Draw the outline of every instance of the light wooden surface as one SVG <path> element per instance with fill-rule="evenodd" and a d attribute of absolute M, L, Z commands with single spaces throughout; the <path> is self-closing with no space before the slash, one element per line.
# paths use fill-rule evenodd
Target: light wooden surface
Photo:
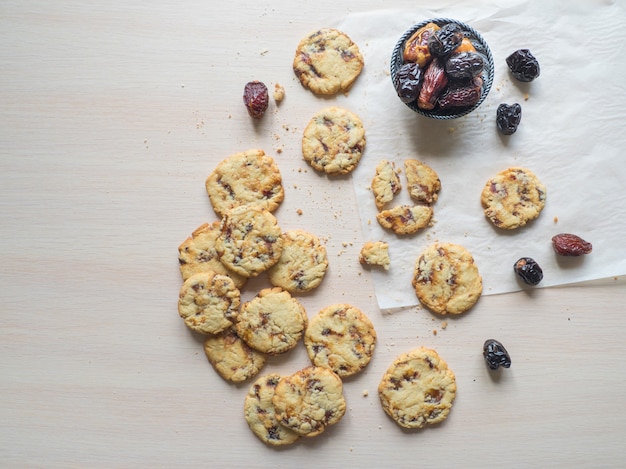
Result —
<path fill-rule="evenodd" d="M 377 2 L 285 2 L 76 2 L 0 1 L 0 467 L 500 467 L 619 467 L 626 456 L 625 279 L 609 279 L 580 286 L 484 297 L 473 311 L 442 328 L 442 319 L 413 308 L 385 315 L 377 309 L 371 277 L 356 261 L 362 238 L 351 177 L 330 180 L 313 172 L 300 158 L 300 135 L 311 114 L 326 102 L 301 88 L 290 67 L 295 46 L 303 35 L 345 14 L 381 7 Z M 200 224 L 214 219 L 203 182 L 215 165 L 229 154 L 256 146 L 275 156 L 283 174 L 287 198 L 276 213 L 283 229 L 304 228 L 324 239 L 331 263 L 328 275 L 317 292 L 300 297 L 310 316 L 331 303 L 348 302 L 364 310 L 375 324 L 380 339 L 373 360 L 363 373 L 344 382 L 348 409 L 345 419 L 319 436 L 279 450 L 264 446 L 248 429 L 241 412 L 248 384 L 231 385 L 218 377 L 203 355 L 201 338 L 187 331 L 175 310 L 180 281 L 176 247 Z M 436 348 L 457 375 L 458 395 L 447 422 L 419 432 L 403 431 L 382 412 L 375 390 L 382 374 L 397 354 L 421 345 Z M 261 123 L 253 124 L 240 101 L 244 82 L 254 79 L 285 85 L 287 99 L 277 108 L 274 103 Z M 490 337 L 501 339 L 512 355 L 513 367 L 495 376 L 488 373 L 481 356 L 483 340 Z M 264 371 L 292 372 L 309 364 L 303 346 L 288 355 L 270 360 Z M 248 284 L 243 297 L 250 298 L 268 283 L 264 276 Z M 439 12 L 454 17 L 453 2 L 440 2 Z M 399 1 L 393 7 L 411 9 L 415 2 Z M 350 96 L 338 96 L 336 103 L 349 102 Z"/>

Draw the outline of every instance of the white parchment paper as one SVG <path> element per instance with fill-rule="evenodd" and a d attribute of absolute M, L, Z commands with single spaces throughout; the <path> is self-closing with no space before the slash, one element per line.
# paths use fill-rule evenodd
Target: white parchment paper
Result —
<path fill-rule="evenodd" d="M 364 55 L 365 69 L 350 93 L 347 106 L 362 117 L 366 128 L 367 146 L 361 162 L 353 175 L 365 239 L 389 241 L 392 265 L 389 271 L 372 269 L 380 309 L 400 308 L 418 304 L 411 283 L 415 261 L 423 248 L 435 241 L 459 243 L 471 250 L 484 280 L 484 294 L 498 294 L 527 288 L 513 274 L 513 264 L 519 257 L 534 257 L 545 273 L 540 288 L 626 274 L 626 159 L 623 154 L 626 143 L 626 9 L 623 3 L 606 1 L 566 2 L 516 2 L 500 6 L 489 3 L 471 7 L 449 2 L 436 9 L 418 8 L 413 11 L 384 10 L 350 15 L 336 24 L 358 43 Z M 397 39 L 413 24 L 434 16 L 461 20 L 478 30 L 489 43 L 495 62 L 495 84 L 485 102 L 473 114 L 450 121 L 435 121 L 412 112 L 396 96 L 389 75 L 390 56 Z M 392 160 L 400 169 L 407 158 L 419 158 L 437 171 L 443 184 L 439 199 L 434 205 L 435 225 L 414 235 L 401 237 L 379 227 L 375 217 L 377 212 L 369 185 L 380 159 Z M 510 231 L 495 229 L 484 216 L 479 196 L 488 178 L 512 165 L 531 169 L 547 187 L 547 204 L 539 218 L 520 229 Z M 520 83 L 510 75 L 504 58 L 519 48 L 529 48 L 541 64 L 541 76 L 531 83 Z M 561 232 L 575 233 L 593 244 L 593 254 L 577 258 L 556 257 L 551 245 L 552 236 Z M 498 104 L 516 102 L 522 105 L 522 121 L 515 135 L 501 137 L 494 123 Z M 409 202 L 405 187 L 395 202 Z"/>

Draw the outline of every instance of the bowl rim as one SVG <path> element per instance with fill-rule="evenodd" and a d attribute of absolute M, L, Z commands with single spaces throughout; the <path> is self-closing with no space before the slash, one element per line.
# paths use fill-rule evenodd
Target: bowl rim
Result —
<path fill-rule="evenodd" d="M 448 110 L 437 109 L 429 110 L 420 109 L 415 101 L 404 104 L 412 110 L 417 113 L 430 118 L 442 120 L 454 119 L 467 115 L 479 107 L 485 99 L 490 91 L 494 80 L 494 62 L 492 53 L 487 43 L 480 33 L 467 24 L 455 19 L 454 18 L 431 18 L 415 24 L 404 33 L 397 42 L 392 53 L 390 63 L 390 71 L 392 83 L 395 91 L 395 82 L 398 71 L 403 63 L 402 57 L 406 41 L 419 29 L 429 23 L 434 23 L 440 26 L 449 23 L 454 23 L 459 25 L 463 31 L 465 37 L 469 38 L 472 43 L 477 50 L 485 59 L 485 66 L 482 74 L 483 82 L 483 86 L 480 99 L 473 106 L 458 109 L 452 108 Z"/>

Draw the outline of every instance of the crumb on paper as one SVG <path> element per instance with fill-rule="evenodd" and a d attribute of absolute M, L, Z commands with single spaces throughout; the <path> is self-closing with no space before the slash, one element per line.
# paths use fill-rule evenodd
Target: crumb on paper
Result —
<path fill-rule="evenodd" d="M 366 388 L 362 393 L 363 397 L 367 397 L 369 394 L 368 390 Z"/>
<path fill-rule="evenodd" d="M 555 215 L 553 219 L 554 223 L 558 223 L 558 217 L 556 216 Z"/>
<path fill-rule="evenodd" d="M 268 49 L 264 49 L 260 51 L 260 55 L 263 56 L 265 56 L 268 52 L 269 54 L 269 50 Z"/>
<path fill-rule="evenodd" d="M 303 213 L 302 208 L 301 210 L 300 208 L 296 210 L 296 212 L 298 215 L 302 215 Z"/>
<path fill-rule="evenodd" d="M 447 328 L 448 324 L 448 322 L 447 321 L 443 321 L 441 325 L 441 327 L 444 331 Z"/>
<path fill-rule="evenodd" d="M 437 330 L 435 329 L 434 328 L 432 332 L 436 337 L 437 333 Z"/>
<path fill-rule="evenodd" d="M 526 93 L 524 95 L 524 100 L 527 101 L 528 101 L 529 97 L 529 95 L 530 94 Z"/>
<path fill-rule="evenodd" d="M 277 103 L 282 102 L 285 96 L 285 90 L 284 88 L 281 84 L 277 83 L 274 86 L 273 97 L 274 99 Z M 289 129 L 285 127 L 286 131 L 287 130 Z"/>
<path fill-rule="evenodd" d="M 284 151 L 283 150 L 282 147 L 278 147 L 276 150 L 277 153 L 280 154 Z"/>
<path fill-rule="evenodd" d="M 458 129 L 455 127 L 449 127 L 448 130 L 449 133 L 453 133 Z"/>

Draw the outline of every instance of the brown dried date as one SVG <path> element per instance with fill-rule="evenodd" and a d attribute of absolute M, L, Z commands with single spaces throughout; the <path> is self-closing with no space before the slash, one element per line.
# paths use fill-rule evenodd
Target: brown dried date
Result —
<path fill-rule="evenodd" d="M 481 96 L 483 81 L 481 77 L 475 77 L 469 84 L 455 87 L 451 87 L 442 93 L 438 100 L 439 107 L 443 109 L 457 107 L 467 107 L 472 106 L 478 102 Z"/>
<path fill-rule="evenodd" d="M 469 52 L 465 52 L 461 53 L 454 53 L 446 62 L 445 69 L 448 76 L 452 79 L 458 80 L 469 79 L 479 76 L 482 72 L 484 68 L 484 60 L 480 54 Z"/>
<path fill-rule="evenodd" d="M 552 240 L 553 247 L 556 253 L 563 256 L 578 256 L 590 253 L 592 252 L 592 244 L 586 241 L 577 235 L 566 233 L 562 233 L 554 236 Z"/>
<path fill-rule="evenodd" d="M 440 60 L 434 59 L 426 69 L 424 73 L 422 85 L 418 99 L 418 108 L 426 110 L 430 110 L 434 108 L 439 96 L 448 84 L 448 80 L 443 66 Z"/>
<path fill-rule="evenodd" d="M 406 42 L 403 53 L 403 62 L 416 62 L 420 68 L 424 68 L 432 59 L 430 51 L 428 47 L 428 40 L 440 27 L 436 24 L 431 22 L 417 30 Z"/>
<path fill-rule="evenodd" d="M 248 112 L 251 117 L 258 119 L 263 116 L 268 107 L 269 101 L 269 95 L 268 90 L 265 84 L 259 81 L 247 82 L 244 88 L 243 100 Z"/>

